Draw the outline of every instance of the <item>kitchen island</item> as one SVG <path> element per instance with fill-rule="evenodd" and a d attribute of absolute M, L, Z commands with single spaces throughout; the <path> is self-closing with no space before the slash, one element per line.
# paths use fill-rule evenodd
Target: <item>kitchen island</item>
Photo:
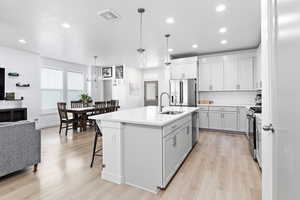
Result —
<path fill-rule="evenodd" d="M 198 116 L 198 107 L 170 107 L 164 108 L 163 112 L 159 112 L 159 107 L 153 106 L 148 106 L 98 115 L 89 118 L 95 119 L 103 135 L 103 164 L 101 177 L 105 180 L 119 184 L 126 184 L 152 192 L 158 192 L 160 188 L 165 188 L 191 150 L 193 145 L 192 142 L 193 138 L 192 133 L 192 116 Z"/>

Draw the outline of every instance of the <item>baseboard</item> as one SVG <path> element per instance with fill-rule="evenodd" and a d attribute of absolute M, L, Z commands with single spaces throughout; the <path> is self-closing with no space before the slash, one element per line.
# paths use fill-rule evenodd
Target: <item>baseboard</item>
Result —
<path fill-rule="evenodd" d="M 117 183 L 115 184 L 120 184 L 124 183 L 124 177 L 116 175 L 103 171 L 102 172 L 101 178 L 110 182 Z"/>
<path fill-rule="evenodd" d="M 204 131 L 217 132 L 230 133 L 235 134 L 246 135 L 246 132 L 236 131 L 223 130 L 213 129 L 208 129 L 200 128 L 200 131 Z"/>
<path fill-rule="evenodd" d="M 126 182 L 124 183 L 133 187 L 141 189 L 152 193 L 156 194 L 161 190 L 159 188 L 155 187 L 155 189 L 146 188 L 135 184 L 133 184 L 129 182 Z"/>

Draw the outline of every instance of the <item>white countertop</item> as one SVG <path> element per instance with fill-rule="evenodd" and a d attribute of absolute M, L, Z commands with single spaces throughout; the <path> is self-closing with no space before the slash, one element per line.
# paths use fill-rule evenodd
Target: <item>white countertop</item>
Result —
<path fill-rule="evenodd" d="M 215 107 L 213 106 L 217 107 L 245 107 L 249 108 L 254 106 L 255 105 L 245 104 L 198 104 L 196 105 L 200 106 Z"/>
<path fill-rule="evenodd" d="M 183 111 L 183 113 L 175 115 L 160 114 L 158 106 L 149 106 L 145 107 L 142 107 L 130 109 L 122 110 L 115 112 L 97 115 L 88 118 L 92 119 L 106 121 L 118 122 L 136 124 L 144 125 L 159 126 L 163 126 L 168 124 L 186 115 L 196 111 L 200 108 L 196 107 L 166 107 L 162 110 L 165 111 L 169 110 L 176 111 Z"/>

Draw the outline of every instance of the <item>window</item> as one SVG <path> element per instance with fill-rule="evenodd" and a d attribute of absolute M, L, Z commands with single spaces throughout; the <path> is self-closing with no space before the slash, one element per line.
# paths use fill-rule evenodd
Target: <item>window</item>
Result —
<path fill-rule="evenodd" d="M 68 101 L 79 100 L 80 98 L 80 94 L 84 93 L 84 77 L 83 73 L 73 72 L 67 72 L 67 95 Z"/>
<path fill-rule="evenodd" d="M 42 110 L 51 110 L 56 109 L 57 102 L 62 101 L 63 101 L 63 71 L 47 68 L 42 68 L 41 71 L 41 104 Z"/>

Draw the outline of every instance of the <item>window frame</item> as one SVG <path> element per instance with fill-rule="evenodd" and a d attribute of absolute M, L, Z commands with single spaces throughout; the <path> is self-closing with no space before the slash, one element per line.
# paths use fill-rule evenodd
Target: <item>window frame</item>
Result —
<path fill-rule="evenodd" d="M 82 71 L 71 70 L 67 70 L 65 71 L 66 75 L 65 74 L 66 78 L 66 97 L 65 95 L 66 102 L 70 102 L 71 100 L 69 99 L 68 92 L 71 91 L 82 91 L 80 92 L 85 93 L 86 89 L 85 80 L 85 73 Z M 83 89 L 81 90 L 77 90 L 69 89 L 68 80 L 69 80 L 68 73 L 77 73 L 82 75 L 83 79 Z"/>
<path fill-rule="evenodd" d="M 57 109 L 56 107 L 47 109 L 42 107 L 43 106 L 42 99 L 42 91 L 60 91 L 62 95 L 62 101 L 64 101 L 64 80 L 65 82 L 64 74 L 64 70 L 60 68 L 55 67 L 47 65 L 46 65 L 42 67 L 40 73 L 40 89 L 41 93 L 40 94 L 41 100 L 41 104 L 40 108 L 42 112 L 42 114 L 46 114 L 57 113 Z M 41 77 L 42 75 L 42 70 L 45 69 L 46 69 L 58 71 L 62 73 L 62 88 L 60 89 L 54 89 L 46 88 L 42 88 L 42 81 Z"/>
<path fill-rule="evenodd" d="M 88 73 L 84 70 L 79 70 L 67 69 L 67 67 L 57 67 L 49 65 L 44 65 L 41 67 L 40 74 L 40 79 L 41 79 L 42 71 L 42 69 L 49 69 L 58 71 L 62 72 L 62 79 L 63 86 L 61 90 L 62 92 L 62 100 L 63 102 L 67 102 L 67 106 L 70 103 L 68 97 L 68 72 L 78 73 L 82 74 L 83 78 L 83 88 L 82 93 L 86 93 L 87 88 L 86 78 L 86 73 Z M 42 115 L 56 114 L 58 113 L 57 108 L 47 109 L 42 108 L 42 94 L 40 94 L 41 102 L 40 106 L 41 114 Z M 40 80 L 40 92 L 47 90 L 49 91 L 54 90 L 59 90 L 57 89 L 43 89 L 42 86 L 41 82 L 42 80 Z M 78 90 L 69 90 L 72 91 L 80 91 Z"/>

